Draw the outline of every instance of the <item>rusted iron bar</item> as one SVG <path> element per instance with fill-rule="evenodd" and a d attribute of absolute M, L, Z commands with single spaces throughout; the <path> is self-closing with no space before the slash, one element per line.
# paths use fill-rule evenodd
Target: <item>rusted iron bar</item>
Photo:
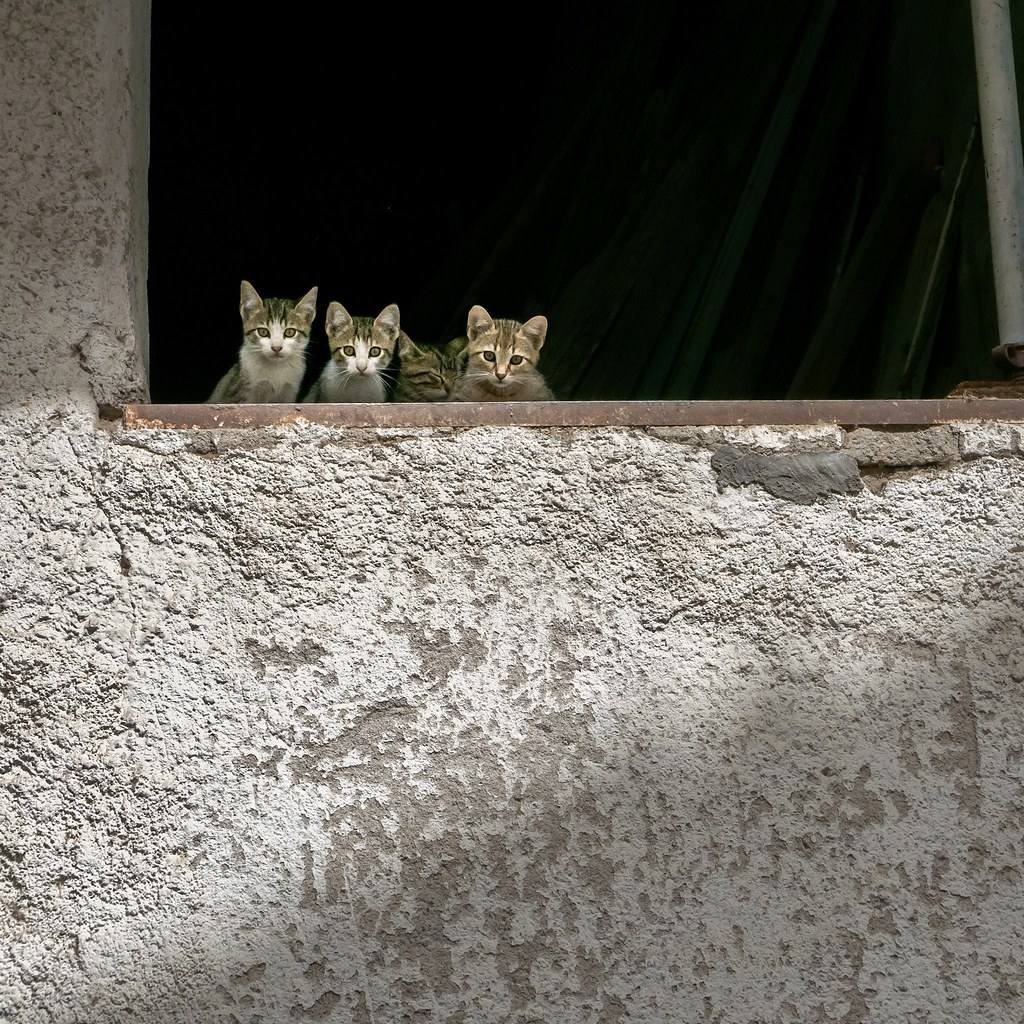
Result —
<path fill-rule="evenodd" d="M 279 405 L 136 404 L 125 406 L 123 422 L 127 429 L 245 429 L 312 424 L 351 428 L 460 428 L 502 425 L 538 427 L 793 425 L 834 424 L 845 427 L 868 426 L 919 426 L 958 421 L 1024 421 L 1024 398 L 963 398 L 917 400 L 637 401 L 334 404 L 326 403 Z"/>

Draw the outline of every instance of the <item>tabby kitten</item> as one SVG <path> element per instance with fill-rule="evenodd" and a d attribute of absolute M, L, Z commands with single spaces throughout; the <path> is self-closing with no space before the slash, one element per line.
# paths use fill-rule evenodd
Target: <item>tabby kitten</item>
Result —
<path fill-rule="evenodd" d="M 449 401 L 535 401 L 554 400 L 554 396 L 537 367 L 540 351 L 545 339 L 548 323 L 544 316 L 536 316 L 523 323 L 507 319 L 493 319 L 481 305 L 474 305 L 468 314 L 466 343 L 460 359 L 461 370 L 449 397 Z"/>
<path fill-rule="evenodd" d="M 207 404 L 273 403 L 290 403 L 296 401 L 305 371 L 305 357 L 311 326 L 316 314 L 317 287 L 313 288 L 297 301 L 281 298 L 262 299 L 250 283 L 242 280 L 240 292 L 240 311 L 243 327 L 243 337 L 236 361 L 220 380 L 207 400 Z"/>
<path fill-rule="evenodd" d="M 456 338 L 444 345 L 430 345 L 418 346 L 403 333 L 399 341 L 399 365 L 398 376 L 393 400 L 397 402 L 428 402 L 447 401 L 460 368 L 459 357 L 467 342 L 467 338 Z"/>
<path fill-rule="evenodd" d="M 404 336 L 400 328 L 400 313 L 397 304 L 387 305 L 376 318 L 352 317 L 339 302 L 331 302 L 326 313 L 326 327 L 331 354 L 320 375 L 305 397 L 304 402 L 383 402 L 388 400 L 393 362 L 399 339 Z"/>

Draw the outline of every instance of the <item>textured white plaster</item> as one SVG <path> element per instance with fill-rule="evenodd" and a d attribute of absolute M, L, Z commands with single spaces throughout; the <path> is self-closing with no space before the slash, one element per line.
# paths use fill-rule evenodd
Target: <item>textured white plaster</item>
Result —
<path fill-rule="evenodd" d="M 967 423 L 958 428 L 961 451 L 964 458 L 980 455 L 1018 454 L 1021 449 L 1021 425 L 1016 423 Z"/>
<path fill-rule="evenodd" d="M 802 451 L 815 450 L 826 450 L 840 446 L 844 434 L 838 426 L 823 423 L 816 425 L 781 427 L 766 425 L 738 426 L 729 426 L 721 428 L 724 442 L 733 444 L 756 447 L 765 451 L 790 449 L 798 445 Z"/>
<path fill-rule="evenodd" d="M 97 401 L 116 405 L 146 397 L 144 371 L 145 328 L 136 329 L 131 313 L 144 314 L 145 239 L 145 153 L 138 139 L 146 139 L 144 98 L 130 93 L 129 67 L 133 52 L 148 44 L 148 3 L 34 0 L 9 0 L 0 15 L 0 109 L 3 113 L 4 144 L 0 149 L 0 178 L 4 185 L 0 211 L 0 342 L 3 348 L 4 372 L 0 377 L 0 403 L 6 405 L 38 399 L 59 403 L 68 391 L 82 388 Z M 147 78 L 137 84 L 144 95 Z"/>
<path fill-rule="evenodd" d="M 134 1009 L 175 1021 L 200 1012 L 246 1022 L 320 1015 L 344 1019 L 589 1020 L 931 1019 L 1007 1019 L 1019 960 L 1022 659 L 1016 637 L 1023 569 L 1003 526 L 1020 509 L 1021 460 L 985 457 L 809 507 L 783 503 L 754 487 L 717 493 L 707 448 L 628 431 L 484 428 L 393 437 L 316 428 L 216 436 L 215 455 L 185 451 L 157 433 L 96 431 L 83 415 L 11 440 L 35 469 L 6 469 L 16 498 L 5 532 L 4 671 L 18 744 L 3 779 L 13 842 L 4 843 L 15 965 L 0 990 L 20 1021 L 106 1019 Z"/>
<path fill-rule="evenodd" d="M 957 435 L 951 426 L 942 424 L 904 433 L 875 429 L 860 428 L 849 431 L 844 442 L 844 449 L 861 464 L 881 466 L 897 466 L 942 465 L 958 459 L 960 453 Z"/>

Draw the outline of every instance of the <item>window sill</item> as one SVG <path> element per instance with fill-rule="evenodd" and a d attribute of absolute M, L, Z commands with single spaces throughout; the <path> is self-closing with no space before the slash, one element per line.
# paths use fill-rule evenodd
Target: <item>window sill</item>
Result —
<path fill-rule="evenodd" d="M 508 425 L 541 427 L 795 425 L 833 424 L 845 427 L 872 426 L 921 426 L 960 421 L 1024 421 L 1024 398 L 966 397 L 904 400 L 643 401 L 494 402 L 484 403 L 276 404 L 220 405 L 196 404 L 133 404 L 125 406 L 122 420 L 126 429 L 253 429 L 306 423 L 350 428 L 457 427 Z"/>

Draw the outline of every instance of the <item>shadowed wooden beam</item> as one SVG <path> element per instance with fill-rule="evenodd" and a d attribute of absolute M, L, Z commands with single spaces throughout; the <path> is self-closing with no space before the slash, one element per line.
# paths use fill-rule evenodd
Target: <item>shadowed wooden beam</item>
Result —
<path fill-rule="evenodd" d="M 884 345 L 879 358 L 882 368 L 875 394 L 880 397 L 894 395 L 900 398 L 917 398 L 921 395 L 949 277 L 968 177 L 976 155 L 977 129 L 972 125 L 959 166 L 951 196 L 936 194 L 926 208 L 912 254 L 899 310 L 890 325 L 889 346 Z"/>
<path fill-rule="evenodd" d="M 750 171 L 720 245 L 712 268 L 661 392 L 662 397 L 691 398 L 740 265 L 757 221 L 809 80 L 816 64 L 835 8 L 835 0 L 821 0 L 810 8 L 808 18 Z"/>
<path fill-rule="evenodd" d="M 876 301 L 900 248 L 913 226 L 918 222 L 923 208 L 934 188 L 935 176 L 932 170 L 916 169 L 900 179 L 893 180 L 879 201 L 812 337 L 786 394 L 789 399 L 812 398 L 830 394 L 859 338 L 867 315 Z"/>
<path fill-rule="evenodd" d="M 757 147 L 756 134 L 774 107 L 774 94 L 800 31 L 806 4 L 793 3 L 753 9 L 740 31 L 727 36 L 729 67 L 738 69 L 735 74 L 711 74 L 706 81 L 695 81 L 693 68 L 680 69 L 677 81 L 700 93 L 683 108 L 690 112 L 670 137 L 652 139 L 650 160 L 662 171 L 657 176 L 627 168 L 635 180 L 627 217 L 599 252 L 579 254 L 587 260 L 551 309 L 552 350 L 544 355 L 555 391 L 565 398 L 588 400 L 613 396 L 664 397 L 664 379 L 717 250 L 716 240 L 734 209 Z"/>
<path fill-rule="evenodd" d="M 730 303 L 718 323 L 715 336 L 699 378 L 699 396 L 706 399 L 770 397 L 771 392 L 762 370 L 780 355 L 774 344 L 782 310 L 793 290 L 802 290 L 796 276 L 816 214 L 820 216 L 823 198 L 835 203 L 836 183 L 829 178 L 839 142 L 849 148 L 851 132 L 848 116 L 865 61 L 879 24 L 880 0 L 864 0 L 856 5 L 845 5 L 837 10 L 820 74 L 824 84 L 808 88 L 800 118 L 806 125 L 806 143 L 799 148 L 797 168 L 766 198 L 766 215 L 757 230 L 758 237 L 745 256 L 747 263 L 733 290 Z"/>

